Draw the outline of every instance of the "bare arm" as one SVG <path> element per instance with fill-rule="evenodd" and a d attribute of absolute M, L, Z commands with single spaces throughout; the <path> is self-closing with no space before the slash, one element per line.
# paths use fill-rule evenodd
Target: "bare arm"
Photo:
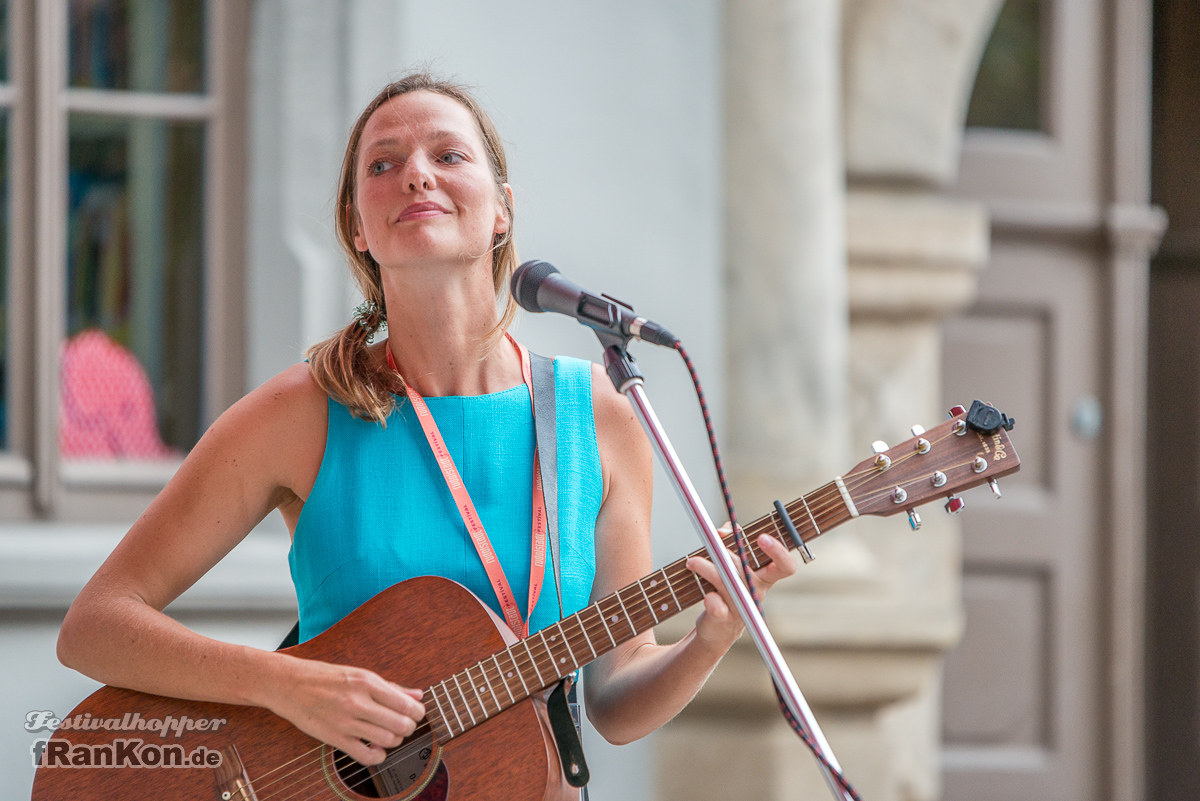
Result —
<path fill-rule="evenodd" d="M 221 559 L 274 508 L 300 503 L 311 487 L 323 452 L 326 422 L 325 396 L 312 383 L 303 364 L 276 377 L 224 413 L 194 448 L 177 473 L 75 599 L 60 632 L 58 651 L 61 662 L 105 683 L 173 697 L 262 706 L 273 710 L 310 734 L 345 751 L 361 762 L 379 762 L 383 746 L 396 745 L 424 713 L 417 693 L 395 686 L 370 672 L 222 642 L 198 635 L 161 611 Z"/>
<path fill-rule="evenodd" d="M 670 720 L 696 695 L 721 658 L 742 632 L 742 623 L 721 593 L 709 593 L 693 630 L 675 645 L 657 645 L 652 629 L 628 641 L 588 666 L 585 687 L 588 713 L 598 732 L 612 743 L 623 744 L 647 735 Z M 651 448 L 627 400 L 615 392 L 601 371 L 593 374 L 595 416 L 605 480 L 605 495 L 596 527 L 597 573 L 592 597 L 601 597 L 647 575 L 652 569 L 649 537 L 652 472 Z M 763 537 L 758 541 L 772 562 L 754 575 L 760 593 L 796 569 L 793 555 L 773 537 Z M 691 559 L 687 566 L 715 586 L 721 586 L 715 568 L 705 559 Z"/>

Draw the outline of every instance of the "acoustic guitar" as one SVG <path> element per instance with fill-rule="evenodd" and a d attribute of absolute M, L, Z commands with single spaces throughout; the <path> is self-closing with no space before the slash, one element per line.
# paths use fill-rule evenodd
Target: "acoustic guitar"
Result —
<path fill-rule="evenodd" d="M 545 691 L 598 656 L 700 601 L 711 588 L 678 560 L 519 642 L 489 608 L 459 584 L 436 577 L 414 578 L 384 590 L 323 634 L 286 651 L 295 656 L 365 667 L 400 685 L 424 688 L 426 715 L 416 732 L 373 768 L 364 767 L 262 708 L 179 700 L 111 687 L 100 688 L 63 719 L 52 735 L 34 746 L 41 753 L 31 801 L 142 801 L 149 798 L 188 801 L 354 801 L 377 798 L 430 801 L 511 801 L 571 797 L 545 717 Z M 806 542 L 857 516 L 907 513 L 914 528 L 920 524 L 914 507 L 946 495 L 951 513 L 962 508 L 958 491 L 991 482 L 1019 469 L 1019 459 L 1007 435 L 1013 421 L 992 407 L 977 401 L 968 412 L 957 406 L 948 421 L 893 448 L 877 443 L 874 455 L 822 487 L 746 525 L 749 563 L 756 569 L 769 560 L 754 543 L 760 533 L 771 533 L 807 554 Z"/>

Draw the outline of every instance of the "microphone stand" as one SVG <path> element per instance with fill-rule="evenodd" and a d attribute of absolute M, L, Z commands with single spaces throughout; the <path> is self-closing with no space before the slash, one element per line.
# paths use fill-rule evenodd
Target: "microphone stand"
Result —
<path fill-rule="evenodd" d="M 741 577 L 741 572 L 723 542 L 646 397 L 642 375 L 626 349 L 632 336 L 619 336 L 609 331 L 593 328 L 603 347 L 606 370 L 616 389 L 629 398 L 660 459 L 703 541 L 709 555 L 730 595 L 735 609 L 743 621 L 788 708 L 827 763 L 840 773 L 841 768 L 833 753 Z M 818 761 L 818 766 L 836 800 L 852 801 L 852 796 L 841 787 L 826 765 Z"/>

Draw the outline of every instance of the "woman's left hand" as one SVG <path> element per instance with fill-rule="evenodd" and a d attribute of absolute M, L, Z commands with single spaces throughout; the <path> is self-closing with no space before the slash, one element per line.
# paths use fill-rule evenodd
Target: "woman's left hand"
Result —
<path fill-rule="evenodd" d="M 698 618 L 695 626 L 697 638 L 708 646 L 723 653 L 739 638 L 744 628 L 742 620 L 733 607 L 715 566 L 707 558 L 694 557 L 687 559 L 686 566 L 716 589 L 706 594 L 704 600 L 704 610 Z M 775 537 L 765 534 L 758 537 L 757 544 L 769 560 L 768 564 L 751 574 L 754 588 L 760 600 L 771 587 L 780 580 L 795 573 L 797 569 L 795 556 Z M 722 534 L 730 531 L 728 525 L 721 528 Z M 734 562 L 738 563 L 737 554 L 733 552 Z"/>

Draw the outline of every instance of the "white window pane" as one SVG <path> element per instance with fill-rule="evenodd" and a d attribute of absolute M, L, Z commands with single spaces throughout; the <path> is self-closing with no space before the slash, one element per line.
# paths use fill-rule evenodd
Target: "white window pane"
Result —
<path fill-rule="evenodd" d="M 130 90 L 145 92 L 203 92 L 205 88 L 204 62 L 205 32 L 205 9 L 203 0 L 71 0 L 69 8 L 70 44 L 70 86 L 80 88 Z"/>
<path fill-rule="evenodd" d="M 967 120 L 968 126 L 1001 129 L 1037 131 L 1043 127 L 1041 94 L 1043 50 L 1042 24 L 1043 0 L 1006 0 L 1000 12 L 988 43 L 983 54 L 969 106 Z"/>
<path fill-rule="evenodd" d="M 69 123 L 68 268 L 66 294 L 67 335 L 61 362 L 60 447 L 67 458 L 171 459 L 194 444 L 200 432 L 203 253 L 204 126 L 199 123 L 72 114 Z"/>

